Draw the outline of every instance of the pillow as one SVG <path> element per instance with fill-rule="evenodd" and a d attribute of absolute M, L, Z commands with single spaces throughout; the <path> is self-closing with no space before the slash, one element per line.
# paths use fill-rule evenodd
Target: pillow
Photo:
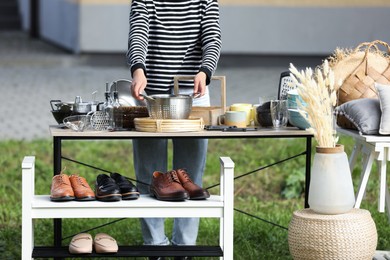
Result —
<path fill-rule="evenodd" d="M 377 83 L 375 83 L 375 86 L 377 90 L 379 98 L 380 103 L 380 107 L 382 114 L 381 120 L 380 123 L 379 133 L 383 135 L 390 135 L 390 85 L 385 85 Z"/>
<path fill-rule="evenodd" d="M 336 113 L 344 115 L 346 118 L 354 124 L 361 134 L 374 135 L 379 133 L 379 126 L 381 118 L 381 113 L 380 104 L 378 99 L 370 98 L 362 98 L 347 102 L 335 108 Z"/>

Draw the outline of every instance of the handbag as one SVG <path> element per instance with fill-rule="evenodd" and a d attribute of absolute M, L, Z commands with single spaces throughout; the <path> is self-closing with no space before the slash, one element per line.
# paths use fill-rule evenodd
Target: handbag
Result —
<path fill-rule="evenodd" d="M 390 46 L 385 42 L 378 40 L 370 42 L 365 42 L 360 44 L 353 50 L 336 50 L 335 54 L 330 59 L 330 66 L 334 71 L 336 83 L 341 82 L 341 84 L 337 91 L 338 99 L 337 105 L 340 105 L 349 101 L 361 98 L 378 98 L 377 92 L 374 85 L 375 82 L 390 86 Z M 342 115 L 337 115 L 337 123 L 339 127 L 351 129 L 357 129 L 347 118 Z M 381 51 L 378 46 L 386 47 L 386 52 Z"/>

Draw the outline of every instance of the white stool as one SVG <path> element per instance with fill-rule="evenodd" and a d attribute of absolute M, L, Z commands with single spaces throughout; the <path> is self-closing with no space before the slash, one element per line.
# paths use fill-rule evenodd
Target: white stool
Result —
<path fill-rule="evenodd" d="M 349 160 L 351 171 L 354 167 L 359 153 L 362 153 L 363 157 L 363 164 L 361 176 L 361 179 L 356 197 L 355 208 L 360 208 L 360 205 L 363 198 L 374 160 L 376 160 L 378 164 L 379 180 L 380 186 L 378 206 L 378 212 L 384 212 L 387 203 L 387 209 L 389 221 L 390 223 L 390 196 L 386 180 L 387 161 L 390 161 L 390 136 L 361 135 L 355 130 L 344 129 L 338 128 L 338 132 L 354 138 L 355 142 L 355 145 Z"/>

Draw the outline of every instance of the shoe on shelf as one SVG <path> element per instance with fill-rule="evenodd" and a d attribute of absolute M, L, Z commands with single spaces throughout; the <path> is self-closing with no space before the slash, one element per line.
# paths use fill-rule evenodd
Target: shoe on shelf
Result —
<path fill-rule="evenodd" d="M 95 185 L 95 195 L 96 199 L 102 201 L 106 202 L 117 201 L 121 200 L 121 195 L 119 186 L 116 183 L 114 179 L 105 174 L 99 174 L 97 177 Z"/>
<path fill-rule="evenodd" d="M 206 199 L 210 197 L 210 195 L 208 191 L 202 188 L 193 182 L 185 169 L 179 169 L 177 170 L 176 171 L 177 175 L 181 183 L 184 188 L 188 193 L 190 198 L 188 199 L 193 200 L 197 200 Z"/>
<path fill-rule="evenodd" d="M 104 233 L 99 233 L 95 236 L 94 241 L 94 246 L 96 253 L 117 253 L 118 251 L 118 246 L 116 240 L 110 236 Z"/>
<path fill-rule="evenodd" d="M 61 173 L 52 177 L 51 190 L 50 200 L 53 201 L 58 202 L 74 200 L 75 199 L 74 194 L 68 175 Z"/>
<path fill-rule="evenodd" d="M 118 186 L 119 186 L 121 195 L 122 196 L 122 200 L 129 200 L 138 199 L 140 195 L 140 194 L 136 186 L 130 181 L 125 177 L 118 173 L 111 173 L 110 175 L 115 181 Z"/>
<path fill-rule="evenodd" d="M 95 200 L 95 196 L 94 192 L 90 187 L 88 183 L 85 178 L 81 177 L 80 176 L 76 174 L 72 174 L 69 178 L 71 185 L 73 189 L 76 200 L 83 201 L 88 201 Z"/>
<path fill-rule="evenodd" d="M 152 178 L 152 182 L 150 186 L 150 193 L 159 200 L 170 201 L 179 201 L 184 200 L 189 198 L 188 194 L 181 184 L 176 173 L 177 172 L 173 170 L 166 173 L 164 173 L 157 171 L 154 172 Z"/>
<path fill-rule="evenodd" d="M 69 253 L 74 254 L 85 254 L 92 253 L 93 243 L 92 237 L 90 234 L 86 233 L 82 233 L 75 235 L 72 239 L 69 245 Z"/>

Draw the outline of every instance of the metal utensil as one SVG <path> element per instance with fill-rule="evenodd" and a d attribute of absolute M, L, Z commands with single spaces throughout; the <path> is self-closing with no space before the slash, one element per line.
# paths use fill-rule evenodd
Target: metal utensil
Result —
<path fill-rule="evenodd" d="M 133 97 L 131 93 L 131 81 L 126 79 L 120 79 L 111 83 L 110 88 L 110 92 L 113 93 L 115 88 L 118 93 L 118 97 L 120 105 L 123 106 L 146 106 L 146 102 L 141 100 L 138 100 Z"/>
<path fill-rule="evenodd" d="M 141 96 L 148 100 L 153 101 L 155 100 L 153 97 L 149 96 L 146 94 L 140 94 L 140 96 Z"/>

